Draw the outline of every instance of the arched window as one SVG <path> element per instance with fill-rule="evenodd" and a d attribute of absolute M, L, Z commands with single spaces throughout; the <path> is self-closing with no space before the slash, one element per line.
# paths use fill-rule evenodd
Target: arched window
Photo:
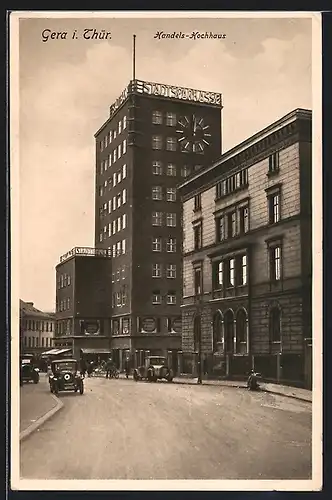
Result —
<path fill-rule="evenodd" d="M 279 306 L 275 306 L 270 309 L 269 323 L 269 327 L 270 339 L 272 343 L 281 341 L 281 312 Z"/>
<path fill-rule="evenodd" d="M 236 330 L 237 348 L 237 352 L 243 354 L 247 354 L 248 349 L 247 342 L 247 313 L 245 309 L 244 308 L 240 308 L 237 312 L 236 317 Z"/>
<path fill-rule="evenodd" d="M 217 352 L 218 350 L 218 343 L 221 343 L 223 340 L 223 333 L 222 316 L 221 312 L 218 310 L 215 314 L 213 320 L 213 352 Z"/>
<path fill-rule="evenodd" d="M 196 315 L 194 319 L 194 350 L 196 353 L 199 349 L 199 344 L 201 340 L 201 317 L 197 315 Z"/>
<path fill-rule="evenodd" d="M 232 310 L 229 310 L 225 313 L 224 318 L 225 340 L 225 349 L 227 353 L 233 353 L 234 349 L 234 314 Z"/>

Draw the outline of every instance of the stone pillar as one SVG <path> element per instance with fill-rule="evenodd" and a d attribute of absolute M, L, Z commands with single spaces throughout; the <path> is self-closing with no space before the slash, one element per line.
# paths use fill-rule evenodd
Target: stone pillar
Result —
<path fill-rule="evenodd" d="M 183 355 L 182 351 L 178 351 L 177 356 L 177 373 L 179 376 L 182 372 L 183 374 Z"/>
<path fill-rule="evenodd" d="M 235 355 L 237 352 L 237 339 L 236 324 L 236 320 L 234 317 L 233 324 L 233 351 Z"/>

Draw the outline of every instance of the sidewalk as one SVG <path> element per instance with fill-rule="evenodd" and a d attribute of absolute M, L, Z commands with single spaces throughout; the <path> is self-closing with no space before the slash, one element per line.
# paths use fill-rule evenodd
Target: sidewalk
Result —
<path fill-rule="evenodd" d="M 49 392 L 46 375 L 41 374 L 39 384 L 25 384 L 20 389 L 20 439 L 28 435 L 42 424 L 62 407 L 62 403 L 54 396 Z"/>
<path fill-rule="evenodd" d="M 312 391 L 306 389 L 270 383 L 261 382 L 260 385 L 262 391 L 308 402 L 312 403 Z M 205 379 L 202 381 L 202 385 L 222 386 L 246 389 L 246 381 L 222 380 L 209 380 Z M 190 378 L 185 376 L 183 377 L 174 377 L 173 382 L 177 384 L 197 385 L 197 378 Z M 124 373 L 120 373 L 120 378 L 124 379 L 126 378 Z M 132 375 L 128 378 L 132 379 Z"/>

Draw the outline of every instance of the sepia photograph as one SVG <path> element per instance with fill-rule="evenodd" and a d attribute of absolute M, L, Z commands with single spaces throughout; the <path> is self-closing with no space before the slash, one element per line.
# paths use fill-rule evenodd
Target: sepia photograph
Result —
<path fill-rule="evenodd" d="M 317 12 L 233 12 L 137 11 L 73 12 L 13 11 L 9 16 L 11 271 L 11 308 L 10 483 L 13 490 L 269 490 L 316 491 L 322 488 L 322 253 L 321 15 Z"/>

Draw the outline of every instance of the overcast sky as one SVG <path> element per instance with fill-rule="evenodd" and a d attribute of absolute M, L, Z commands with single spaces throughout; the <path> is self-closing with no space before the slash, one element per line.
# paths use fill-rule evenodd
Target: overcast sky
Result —
<path fill-rule="evenodd" d="M 34 302 L 37 307 L 44 310 L 55 310 L 55 266 L 59 260 L 59 256 L 75 246 L 94 246 L 94 193 L 95 151 L 94 134 L 109 116 L 109 107 L 120 94 L 131 78 L 132 64 L 131 60 L 132 34 L 136 34 L 137 69 L 135 76 L 139 79 L 223 93 L 223 151 L 227 150 L 295 108 L 311 108 L 311 19 L 301 19 L 57 19 L 25 19 L 20 21 L 20 244 L 20 299 Z M 218 40 L 159 40 L 154 37 L 157 31 L 190 33 L 194 31 L 226 34 L 226 38 Z M 108 41 L 83 40 L 82 31 L 90 28 L 112 32 L 112 39 Z M 68 33 L 67 38 L 43 42 L 41 34 L 44 29 Z M 79 39 L 70 38 L 76 28 Z"/>

